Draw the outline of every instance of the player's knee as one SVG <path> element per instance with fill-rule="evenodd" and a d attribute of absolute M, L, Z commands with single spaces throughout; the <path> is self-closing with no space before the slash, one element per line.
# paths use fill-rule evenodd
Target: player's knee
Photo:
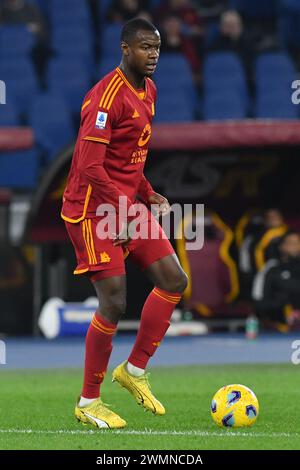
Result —
<path fill-rule="evenodd" d="M 188 278 L 186 274 L 183 270 L 176 272 L 176 275 L 169 277 L 164 287 L 163 288 L 168 291 L 172 292 L 183 293 L 186 288 L 188 284 Z"/>
<path fill-rule="evenodd" d="M 125 314 L 126 306 L 126 301 L 124 296 L 122 295 L 112 295 L 106 300 L 105 305 L 105 312 L 108 317 L 112 320 L 110 321 L 116 322 Z"/>
<path fill-rule="evenodd" d="M 188 284 L 188 277 L 184 271 L 181 271 L 177 277 L 175 281 L 176 286 L 174 286 L 176 292 L 183 293 L 185 290 Z"/>

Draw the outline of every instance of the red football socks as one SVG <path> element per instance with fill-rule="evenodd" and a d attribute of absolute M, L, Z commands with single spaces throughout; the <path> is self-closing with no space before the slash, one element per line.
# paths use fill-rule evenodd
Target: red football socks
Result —
<path fill-rule="evenodd" d="M 155 352 L 160 343 L 164 337 L 167 330 L 170 324 L 170 319 L 177 303 L 180 301 L 182 294 L 178 293 L 171 293 L 155 287 L 147 298 L 142 311 L 140 327 L 137 336 L 133 349 L 128 359 L 131 364 L 142 369 L 145 369 L 150 358 Z"/>
<path fill-rule="evenodd" d="M 103 381 L 107 368 L 112 349 L 112 339 L 116 329 L 117 325 L 111 323 L 98 313 L 95 313 L 87 333 L 86 338 L 85 365 L 83 389 L 81 395 L 86 398 L 98 398 L 100 395 L 100 386 Z"/>

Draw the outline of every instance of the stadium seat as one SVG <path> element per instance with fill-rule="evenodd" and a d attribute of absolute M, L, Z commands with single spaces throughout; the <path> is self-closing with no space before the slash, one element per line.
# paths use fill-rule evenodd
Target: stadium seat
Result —
<path fill-rule="evenodd" d="M 160 95 L 156 105 L 156 114 L 154 118 L 156 122 L 166 122 L 171 123 L 189 121 L 194 121 L 194 107 L 186 97 L 182 93 L 178 95 L 170 93 L 165 93 Z"/>
<path fill-rule="evenodd" d="M 247 18 L 252 19 L 271 19 L 275 18 L 278 12 L 278 0 L 229 0 L 229 8 L 237 10 L 241 13 Z"/>
<path fill-rule="evenodd" d="M 283 10 L 289 11 L 293 13 L 297 12 L 300 13 L 300 2 L 297 0 L 280 0 L 280 8 Z"/>
<path fill-rule="evenodd" d="M 255 81 L 257 93 L 266 93 L 278 90 L 287 92 L 291 90 L 291 84 L 297 77 L 296 71 L 293 63 L 288 55 L 284 53 L 267 53 L 259 56 L 256 62 L 255 71 Z"/>
<path fill-rule="evenodd" d="M 255 113 L 255 117 L 259 118 L 280 119 L 297 119 L 298 115 L 298 107 L 292 103 L 291 96 L 291 92 L 285 92 L 287 91 L 279 92 L 277 88 L 277 90 L 262 93 L 257 95 L 256 102 Z"/>
<path fill-rule="evenodd" d="M 92 35 L 89 29 L 84 27 L 80 27 L 70 25 L 58 27 L 53 29 L 51 41 L 51 47 L 57 58 L 63 57 L 69 59 L 83 61 L 89 69 L 89 73 L 92 74 L 95 65 L 94 62 L 94 47 Z"/>
<path fill-rule="evenodd" d="M 51 0 L 49 7 L 49 17 L 52 28 L 56 27 L 59 25 L 63 24 L 65 25 L 70 24 L 70 20 L 73 23 L 77 23 L 78 27 L 84 25 L 92 29 L 91 13 L 88 4 L 88 2 L 80 0 Z"/>
<path fill-rule="evenodd" d="M 194 114 L 193 110 L 197 99 L 196 91 L 190 66 L 183 55 L 179 54 L 162 54 L 159 61 L 154 77 L 153 77 L 158 89 L 159 99 L 164 99 L 169 102 L 173 100 L 174 104 L 182 95 L 182 101 L 186 101 L 183 105 L 184 113 L 190 116 Z M 179 105 L 176 111 L 176 115 L 178 115 Z M 176 121 L 179 118 L 174 117 Z"/>
<path fill-rule="evenodd" d="M 36 38 L 34 34 L 29 31 L 25 26 L 17 25 L 9 25 L 7 26 L 2 26 L 0 29 L 0 59 L 7 57 L 11 58 L 17 56 L 22 56 L 26 58 L 30 56 L 32 49 L 36 42 Z"/>
<path fill-rule="evenodd" d="M 100 22 L 104 22 L 108 10 L 112 2 L 112 0 L 98 0 L 98 10 L 100 18 Z"/>
<path fill-rule="evenodd" d="M 30 114 L 30 123 L 34 130 L 36 139 L 39 145 L 46 151 L 49 158 L 51 158 L 62 148 L 72 142 L 75 137 L 71 116 L 69 110 L 62 97 L 58 95 L 42 94 L 36 97 L 33 102 Z"/>
<path fill-rule="evenodd" d="M 1 77 L 9 86 L 7 92 L 11 94 L 16 105 L 19 113 L 27 113 L 29 109 L 32 98 L 34 97 L 39 90 L 39 85 L 34 68 L 30 60 L 23 58 L 2 58 L 0 65 Z"/>
<path fill-rule="evenodd" d="M 290 57 L 287 53 L 283 52 L 276 52 L 274 53 L 265 53 L 260 55 L 257 59 L 255 69 L 256 77 L 258 78 L 263 75 L 269 78 L 277 74 L 284 75 L 290 75 L 295 73 L 295 67 Z"/>
<path fill-rule="evenodd" d="M 107 58 L 100 60 L 100 62 L 95 71 L 95 80 L 98 81 L 104 77 L 107 74 L 114 69 L 119 65 L 119 61 L 118 61 L 114 58 L 105 57 Z"/>
<path fill-rule="evenodd" d="M 47 81 L 49 91 L 53 93 L 59 92 L 64 96 L 67 103 L 73 113 L 78 113 L 80 110 L 83 98 L 91 86 L 91 82 L 90 75 L 85 64 L 76 58 L 60 58 L 54 59 L 48 64 Z"/>
<path fill-rule="evenodd" d="M 289 56 L 285 53 L 266 53 L 259 56 L 256 62 L 255 69 L 256 97 L 255 116 L 260 118 L 289 119 L 297 119 L 297 107 L 292 104 L 291 97 L 292 91 L 291 87 L 292 83 L 297 77 L 295 68 Z"/>
<path fill-rule="evenodd" d="M 278 31 L 282 47 L 289 47 L 300 48 L 300 2 L 297 0 L 281 0 L 281 7 L 280 14 L 278 18 Z"/>
<path fill-rule="evenodd" d="M 206 82 L 217 76 L 228 77 L 233 77 L 238 76 L 244 78 L 245 74 L 243 65 L 239 57 L 235 53 L 229 52 L 215 52 L 217 53 L 212 53 L 207 56 L 204 62 L 203 68 L 204 80 Z"/>
<path fill-rule="evenodd" d="M 15 189 L 25 189 L 30 190 L 36 187 L 39 171 L 39 153 L 36 148 L 32 150 L 0 153 L 0 186 Z"/>
<path fill-rule="evenodd" d="M 16 108 L 11 102 L 7 102 L 5 106 L 1 105 L 0 106 L 0 127 L 11 126 L 18 126 L 21 124 L 19 116 Z"/>
<path fill-rule="evenodd" d="M 105 59 L 108 58 L 114 59 L 119 62 L 121 58 L 120 37 L 121 33 L 122 25 L 118 24 L 107 24 L 103 29 L 100 34 L 99 39 L 99 46 L 101 53 L 101 57 Z"/>
<path fill-rule="evenodd" d="M 207 56 L 204 62 L 203 71 L 204 107 L 204 117 L 207 119 L 234 119 L 246 117 L 249 106 L 249 95 L 247 82 L 243 65 L 238 56 L 233 53 L 227 52 L 223 53 L 213 53 Z"/>
<path fill-rule="evenodd" d="M 247 117 L 247 104 L 245 100 L 241 97 L 239 92 L 235 90 L 229 92 L 224 86 L 224 89 L 220 89 L 218 93 L 214 92 L 207 93 L 204 97 L 203 104 L 203 116 L 205 120 L 220 120 L 243 119 Z"/>

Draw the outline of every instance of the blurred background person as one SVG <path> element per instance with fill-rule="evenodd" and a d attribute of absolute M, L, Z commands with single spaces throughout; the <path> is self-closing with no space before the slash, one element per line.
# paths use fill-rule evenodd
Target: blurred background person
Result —
<path fill-rule="evenodd" d="M 267 261 L 271 259 L 277 259 L 279 255 L 278 248 L 278 244 L 288 229 L 283 216 L 280 210 L 276 208 L 269 208 L 263 214 L 255 213 L 249 220 L 245 230 L 242 242 L 238 250 L 239 268 L 241 288 L 243 298 L 247 299 L 251 299 L 251 295 L 254 277 L 258 271 L 262 269 Z"/>
<path fill-rule="evenodd" d="M 279 245 L 279 259 L 273 259 L 268 261 L 262 271 L 257 274 L 254 281 L 252 296 L 258 317 L 269 324 L 271 322 L 282 331 L 287 331 L 289 327 L 295 326 L 300 320 L 300 233 L 289 230 L 281 239 Z"/>
<path fill-rule="evenodd" d="M 182 53 L 187 59 L 190 64 L 191 68 L 193 72 L 195 81 L 199 81 L 200 77 L 200 59 L 198 54 L 194 43 L 190 37 L 184 33 L 184 25 L 181 19 L 177 15 L 171 14 L 165 17 L 162 23 L 161 28 L 161 35 L 162 41 L 161 52 L 172 53 Z"/>
<path fill-rule="evenodd" d="M 0 4 L 0 28 L 11 25 L 16 26 L 23 26 L 27 28 L 27 30 L 35 36 L 35 43 L 32 49 L 32 58 L 38 73 L 41 77 L 45 65 L 48 59 L 50 52 L 50 48 L 48 42 L 48 32 L 45 20 L 42 13 L 36 4 L 33 4 L 24 0 L 3 0 Z"/>
<path fill-rule="evenodd" d="M 226 8 L 228 4 L 228 0 L 193 0 L 193 3 L 197 9 L 202 18 L 213 19 L 218 17 Z"/>
<path fill-rule="evenodd" d="M 251 41 L 243 24 L 242 18 L 238 12 L 233 10 L 223 12 L 220 18 L 219 29 L 219 33 L 209 47 L 210 52 L 233 52 L 238 55 L 244 65 L 248 80 L 252 79 L 252 65 L 254 53 Z"/>
<path fill-rule="evenodd" d="M 205 32 L 205 23 L 198 13 L 196 9 L 192 3 L 188 0 L 164 0 L 154 12 L 154 18 L 157 23 L 161 26 L 165 18 L 171 15 L 176 16 L 182 21 L 182 26 L 184 30 L 185 35 L 190 37 L 192 41 L 193 41 L 198 52 L 201 56 L 203 45 L 203 40 Z"/>
<path fill-rule="evenodd" d="M 36 5 L 31 3 L 24 0 L 3 0 L 0 4 L 0 24 L 1 26 L 10 24 L 11 25 L 15 24 L 20 25 L 25 25 L 28 29 L 30 31 L 35 34 L 41 39 L 45 39 L 46 33 L 46 27 L 45 22 L 40 10 Z"/>
<path fill-rule="evenodd" d="M 120 23 L 125 22 L 137 16 L 144 11 L 148 9 L 149 4 L 149 0 L 113 0 L 110 8 L 109 9 L 107 19 L 111 22 Z"/>

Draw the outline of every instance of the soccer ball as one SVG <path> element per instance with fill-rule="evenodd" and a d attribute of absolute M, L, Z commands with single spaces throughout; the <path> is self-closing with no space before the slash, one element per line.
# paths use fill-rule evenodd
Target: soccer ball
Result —
<path fill-rule="evenodd" d="M 211 416 L 216 424 L 221 427 L 248 427 L 253 425 L 257 418 L 259 411 L 259 404 L 256 396 L 252 390 L 243 385 L 237 384 L 229 385 L 223 387 L 217 391 L 212 400 L 211 407 Z"/>

